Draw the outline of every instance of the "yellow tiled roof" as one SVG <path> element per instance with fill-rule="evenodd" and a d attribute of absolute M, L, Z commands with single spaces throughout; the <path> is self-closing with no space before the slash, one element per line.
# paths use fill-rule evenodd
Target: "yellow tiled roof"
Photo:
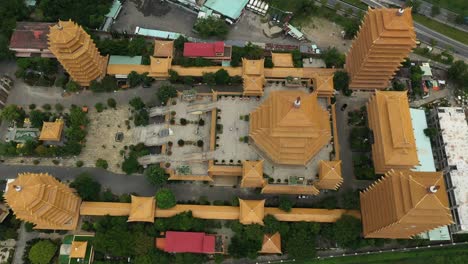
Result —
<path fill-rule="evenodd" d="M 159 58 L 151 57 L 151 62 L 149 76 L 156 77 L 168 77 L 169 75 L 168 71 L 171 68 L 172 58 Z"/>
<path fill-rule="evenodd" d="M 341 173 L 341 160 L 327 161 L 321 160 L 319 164 L 319 179 L 317 183 L 317 187 L 321 189 L 331 189 L 336 190 L 342 184 L 343 180 Z"/>
<path fill-rule="evenodd" d="M 262 247 L 259 253 L 274 254 L 282 254 L 281 247 L 281 237 L 279 232 L 274 233 L 273 235 L 269 234 L 265 234 L 264 237 Z"/>
<path fill-rule="evenodd" d="M 64 124 L 63 120 L 59 119 L 54 122 L 43 122 L 43 126 L 40 135 L 39 140 L 48 141 L 60 141 L 62 132 L 64 125 Z"/>
<path fill-rule="evenodd" d="M 173 57 L 174 49 L 174 41 L 155 40 L 154 45 L 154 57 Z"/>
<path fill-rule="evenodd" d="M 246 187 L 251 188 L 262 187 L 265 183 L 265 181 L 263 177 L 263 160 L 258 160 L 260 161 L 243 161 L 242 174 L 241 187 Z"/>
<path fill-rule="evenodd" d="M 290 53 L 272 53 L 272 60 L 275 68 L 276 67 L 294 67 L 292 56 L 292 54 Z"/>
<path fill-rule="evenodd" d="M 243 224 L 259 224 L 263 225 L 264 212 L 264 208 L 265 200 L 245 200 L 239 199 L 240 211 L 239 221 Z"/>
<path fill-rule="evenodd" d="M 71 245 L 70 258 L 85 258 L 87 249 L 88 242 L 86 241 L 73 241 Z"/>
<path fill-rule="evenodd" d="M 128 218 L 128 222 L 149 222 L 153 223 L 154 221 L 155 202 L 155 198 L 153 197 L 140 197 L 132 195 L 131 198 L 131 205 L 130 214 Z"/>

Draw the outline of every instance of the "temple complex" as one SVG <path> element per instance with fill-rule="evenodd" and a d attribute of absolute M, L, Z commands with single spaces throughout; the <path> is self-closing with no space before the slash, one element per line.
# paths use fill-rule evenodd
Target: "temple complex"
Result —
<path fill-rule="evenodd" d="M 346 63 L 345 68 L 350 77 L 350 82 L 349 86 L 351 89 L 370 90 L 387 88 L 397 69 L 416 45 L 416 37 L 410 8 L 402 9 L 373 9 L 369 8 L 358 33 L 352 44 L 351 48 L 346 57 Z"/>
<path fill-rule="evenodd" d="M 25 173 L 17 175 L 19 176 L 7 185 L 7 190 L 4 196 L 7 203 L 11 208 L 18 219 L 35 224 L 36 229 L 73 230 L 77 227 L 79 214 L 79 210 L 81 203 L 81 199 L 75 194 L 73 189 L 60 182 L 53 177 L 46 173 Z"/>
<path fill-rule="evenodd" d="M 368 110 L 368 117 L 369 127 L 373 136 L 372 149 L 372 156 L 376 174 L 383 174 L 392 169 L 411 169 L 419 164 L 417 153 L 415 139 L 411 119 L 407 95 L 406 91 L 401 92 L 391 91 L 376 91 L 367 104 Z"/>
<path fill-rule="evenodd" d="M 68 21 L 60 21 L 55 25 L 50 28 L 50 32 L 48 36 L 49 42 L 49 49 L 69 74 L 73 80 L 82 86 L 89 86 L 92 81 L 101 78 L 105 76 L 108 59 L 108 57 L 101 56 L 95 44 L 89 35 L 85 32 L 83 28 L 70 20 Z"/>
<path fill-rule="evenodd" d="M 443 176 L 441 172 L 418 172 L 406 170 L 390 170 L 383 178 L 375 182 L 360 194 L 363 229 L 365 238 L 384 238 L 407 239 L 424 232 L 443 226 L 448 225 L 452 223 L 452 216 L 449 209 L 447 194 Z"/>
<path fill-rule="evenodd" d="M 331 135 L 331 128 L 327 111 L 320 107 L 317 101 L 317 93 L 307 94 L 303 92 L 293 91 L 275 91 L 270 93 L 269 97 L 255 111 L 251 113 L 250 124 L 250 131 L 249 135 L 260 149 L 267 154 L 268 157 L 276 163 L 292 165 L 305 165 L 325 145 L 330 141 Z"/>

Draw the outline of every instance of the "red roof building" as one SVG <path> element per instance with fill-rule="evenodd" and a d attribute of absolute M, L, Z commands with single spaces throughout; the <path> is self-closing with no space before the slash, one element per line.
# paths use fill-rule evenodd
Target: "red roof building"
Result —
<path fill-rule="evenodd" d="M 208 235 L 204 233 L 200 232 L 188 232 L 166 231 L 166 238 L 156 238 L 156 247 L 167 252 L 172 253 L 197 253 L 208 254 L 219 253 L 223 251 L 216 250 L 216 235 Z"/>
<path fill-rule="evenodd" d="M 48 48 L 48 40 L 47 36 L 49 33 L 49 28 L 55 24 L 53 23 L 31 22 L 17 22 L 16 27 L 11 37 L 10 42 L 9 48 L 16 53 L 16 57 L 28 57 L 37 56 L 44 57 L 53 58 L 55 57 Z"/>
<path fill-rule="evenodd" d="M 219 41 L 212 43 L 198 43 L 188 42 L 184 44 L 184 51 L 183 55 L 186 57 L 196 58 L 199 57 L 218 61 L 229 60 L 231 59 L 232 47 L 224 44 L 224 42 Z"/>

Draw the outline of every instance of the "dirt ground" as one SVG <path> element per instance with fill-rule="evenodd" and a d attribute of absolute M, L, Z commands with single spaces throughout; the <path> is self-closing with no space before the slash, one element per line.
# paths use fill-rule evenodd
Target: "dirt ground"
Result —
<path fill-rule="evenodd" d="M 127 106 L 122 106 L 115 109 L 108 109 L 98 114 L 95 109 L 90 109 L 89 116 L 90 120 L 90 124 L 88 128 L 88 134 L 86 138 L 86 145 L 77 159 L 84 162 L 84 166 L 89 167 L 94 167 L 96 160 L 100 158 L 106 160 L 109 166 L 108 170 L 118 173 L 122 173 L 120 166 L 123 161 L 123 158 L 120 153 L 124 146 L 132 144 L 132 131 L 127 129 L 125 122 L 130 116 L 130 112 Z M 123 132 L 124 137 L 122 142 L 115 142 L 115 134 L 118 132 Z M 129 125 L 133 126 L 133 122 L 131 120 Z"/>
<path fill-rule="evenodd" d="M 347 52 L 350 47 L 352 40 L 346 40 L 341 37 L 341 31 L 343 31 L 342 27 L 330 21 L 323 18 L 312 17 L 308 23 L 304 23 L 302 28 L 302 32 L 309 37 L 311 41 L 317 44 L 317 46 L 324 48 L 327 47 L 336 47 L 340 51 L 344 53 Z"/>

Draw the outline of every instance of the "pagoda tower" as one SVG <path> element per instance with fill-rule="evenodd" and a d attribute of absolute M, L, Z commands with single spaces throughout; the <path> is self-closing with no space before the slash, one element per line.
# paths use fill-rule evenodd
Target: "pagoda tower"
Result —
<path fill-rule="evenodd" d="M 70 20 L 68 21 L 60 21 L 55 25 L 50 28 L 50 32 L 48 36 L 49 42 L 49 49 L 70 75 L 73 80 L 82 86 L 89 86 L 91 81 L 105 76 L 106 72 L 108 57 L 101 56 L 96 46 L 89 35 L 84 31 L 82 27 Z"/>
<path fill-rule="evenodd" d="M 381 238 L 404 239 L 411 238 L 417 235 L 439 227 L 445 226 L 453 223 L 452 216 L 450 212 L 445 184 L 442 172 L 419 172 L 407 170 L 389 170 L 385 176 L 377 181 L 360 194 L 360 198 L 364 237 L 369 238 Z"/>
<path fill-rule="evenodd" d="M 369 9 L 364 19 L 358 34 L 354 40 L 350 49 L 346 57 L 346 63 L 345 68 L 350 77 L 350 82 L 349 87 L 352 89 L 369 90 L 382 89 L 389 87 L 389 82 L 401 64 L 411 51 L 416 45 L 416 37 L 410 8 L 400 9 Z"/>
<path fill-rule="evenodd" d="M 59 181 L 47 173 L 24 173 L 19 175 L 14 181 L 8 184 L 6 192 L 4 196 L 6 203 L 10 206 L 17 218 L 35 224 L 37 229 L 70 230 L 74 230 L 78 222 L 81 199 L 74 192 L 74 190 Z"/>

